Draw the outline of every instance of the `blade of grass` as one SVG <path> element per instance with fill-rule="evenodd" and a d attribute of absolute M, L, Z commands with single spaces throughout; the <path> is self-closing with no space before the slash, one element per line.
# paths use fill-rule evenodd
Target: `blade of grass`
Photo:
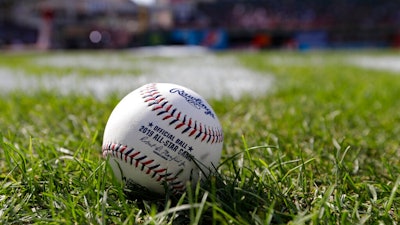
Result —
<path fill-rule="evenodd" d="M 385 204 L 385 209 L 386 213 L 389 213 L 390 209 L 391 210 L 393 203 L 394 200 L 399 186 L 400 184 L 400 176 L 398 176 L 396 181 L 393 187 L 390 195 L 388 200 Z"/>

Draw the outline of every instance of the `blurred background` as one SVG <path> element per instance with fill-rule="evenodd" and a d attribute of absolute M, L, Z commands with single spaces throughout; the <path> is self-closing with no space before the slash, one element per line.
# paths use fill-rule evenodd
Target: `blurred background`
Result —
<path fill-rule="evenodd" d="M 0 49 L 15 50 L 37 49 L 41 50 L 56 49 L 116 49 L 133 48 L 141 46 L 178 45 L 204 46 L 211 49 L 244 48 L 259 49 L 278 48 L 297 49 L 384 47 L 400 48 L 400 1 L 384 0 L 250 0 L 93 0 L 0 0 Z"/>

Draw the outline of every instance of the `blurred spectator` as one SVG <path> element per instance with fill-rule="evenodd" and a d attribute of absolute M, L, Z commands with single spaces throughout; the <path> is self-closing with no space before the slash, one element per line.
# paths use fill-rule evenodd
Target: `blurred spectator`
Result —
<path fill-rule="evenodd" d="M 153 6 L 141 7 L 130 1 L 120 0 L 71 0 L 67 1 L 39 0 L 28 1 L 18 0 L 0 0 L 0 22 L 0 45 L 35 43 L 39 49 L 58 48 L 119 48 L 142 45 L 148 43 L 147 37 L 163 37 L 150 43 L 168 44 L 168 38 L 164 38 L 164 33 L 185 29 L 209 31 L 210 30 L 224 30 L 230 40 L 245 42 L 257 48 L 263 48 L 269 46 L 296 46 L 296 37 L 300 32 L 317 31 L 326 31 L 326 41 L 333 45 L 339 45 L 346 43 L 361 45 L 368 42 L 382 43 L 395 41 L 400 23 L 400 2 L 391 0 L 333 0 L 329 1 L 309 0 L 283 0 L 279 1 L 269 0 L 212 0 L 202 1 L 180 0 L 157 0 Z M 205 39 L 204 45 L 215 39 L 215 35 L 211 31 Z M 47 4 L 52 7 L 39 7 Z M 32 31 L 35 35 L 32 41 Z"/>
<path fill-rule="evenodd" d="M 46 50 L 50 48 L 51 42 L 52 30 L 54 15 L 54 11 L 50 8 L 43 8 L 41 14 L 41 22 L 39 26 L 39 31 L 37 41 L 37 48 L 40 50 Z"/>

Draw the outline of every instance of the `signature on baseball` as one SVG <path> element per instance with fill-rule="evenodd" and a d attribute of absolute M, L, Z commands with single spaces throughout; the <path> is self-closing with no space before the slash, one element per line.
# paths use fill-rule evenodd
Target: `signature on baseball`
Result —
<path fill-rule="evenodd" d="M 146 145 L 153 149 L 153 153 L 154 153 L 162 158 L 167 161 L 171 161 L 176 162 L 179 167 L 184 167 L 186 163 L 185 159 L 190 162 L 192 160 L 192 156 L 188 153 L 182 149 L 177 150 L 178 154 L 179 155 L 171 154 L 170 150 L 166 149 L 165 148 L 166 143 L 162 144 L 164 145 L 158 144 L 150 138 L 146 136 L 143 137 L 139 140 Z M 172 151 L 175 149 L 171 149 Z"/>

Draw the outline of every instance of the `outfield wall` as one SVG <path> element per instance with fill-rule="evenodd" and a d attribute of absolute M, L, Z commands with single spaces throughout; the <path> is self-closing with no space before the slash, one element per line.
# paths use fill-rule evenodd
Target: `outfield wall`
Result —
<path fill-rule="evenodd" d="M 339 28 L 327 30 L 322 29 L 314 30 L 254 30 L 224 29 L 218 28 L 216 29 L 177 29 L 170 31 L 164 31 L 148 32 L 137 38 L 131 42 L 131 46 L 178 45 L 195 45 L 207 47 L 214 49 L 241 48 L 254 48 L 258 49 L 281 48 L 298 49 L 303 50 L 307 49 L 336 48 L 360 48 L 367 47 L 371 48 L 392 47 L 400 47 L 400 33 L 390 28 L 368 29 L 346 28 Z"/>

